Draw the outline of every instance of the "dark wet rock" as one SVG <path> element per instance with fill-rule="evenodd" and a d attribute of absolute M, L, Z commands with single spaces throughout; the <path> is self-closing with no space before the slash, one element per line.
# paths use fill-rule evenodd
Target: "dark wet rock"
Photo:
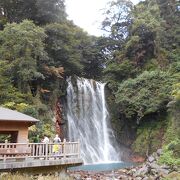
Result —
<path fill-rule="evenodd" d="M 155 162 L 152 163 L 148 163 L 147 165 L 152 169 L 160 169 L 162 167 Z"/>
<path fill-rule="evenodd" d="M 171 167 L 167 165 L 161 165 L 161 168 L 166 169 L 171 169 Z"/>
<path fill-rule="evenodd" d="M 160 156 L 162 154 L 163 150 L 162 149 L 158 149 L 157 151 L 157 155 Z"/>
<path fill-rule="evenodd" d="M 160 168 L 162 169 L 158 169 L 158 174 L 159 174 L 163 177 L 165 177 L 168 173 L 169 175 L 170 170 L 164 169 Z"/>
<path fill-rule="evenodd" d="M 148 159 L 149 162 L 151 163 L 156 160 L 155 159 L 153 156 L 149 156 Z"/>
<path fill-rule="evenodd" d="M 144 164 L 141 168 L 136 171 L 134 175 L 135 175 L 135 177 L 139 176 L 143 176 L 148 173 L 149 170 L 147 166 L 145 165 Z"/>

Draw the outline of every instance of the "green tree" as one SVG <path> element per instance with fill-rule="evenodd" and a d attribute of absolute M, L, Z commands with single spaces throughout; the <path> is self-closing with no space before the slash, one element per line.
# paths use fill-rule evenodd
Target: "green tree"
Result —
<path fill-rule="evenodd" d="M 70 75 L 74 74 L 83 76 L 91 78 L 93 77 L 100 76 L 103 66 L 102 67 L 103 61 L 103 57 L 101 52 L 101 48 L 98 43 L 98 39 L 92 36 L 88 36 L 88 34 L 82 31 L 82 29 L 76 26 L 71 22 L 66 21 L 68 22 L 59 24 L 58 23 L 52 24 L 47 25 L 45 28 L 46 33 L 48 36 L 46 40 L 46 49 L 50 57 L 51 61 L 49 62 L 49 66 L 53 66 L 58 67 L 60 66 L 64 67 L 66 75 Z"/>
<path fill-rule="evenodd" d="M 83 76 L 87 78 L 100 79 L 101 79 L 102 75 L 102 72 L 104 68 L 105 62 L 105 58 L 103 53 L 102 52 L 102 48 L 99 42 L 100 39 L 96 37 L 92 36 L 85 35 L 85 36 L 80 37 L 82 38 L 81 43 L 81 52 L 83 59 L 83 63 L 84 67 L 83 72 Z"/>
<path fill-rule="evenodd" d="M 21 22 L 26 19 L 33 20 L 35 24 L 42 25 L 49 23 L 56 22 L 61 22 L 65 20 L 67 15 L 66 16 L 64 0 L 29 0 L 31 1 L 23 0 L 12 0 L 14 1 L 8 0 L 1 0 L 0 3 L 0 10 L 1 8 L 0 15 L 1 19 L 6 18 L 7 21 L 11 23 L 14 22 L 18 23 Z"/>
<path fill-rule="evenodd" d="M 16 22 L 18 23 L 25 19 L 32 19 L 33 14 L 36 14 L 35 0 L 28 1 L 24 0 L 12 0 L 14 1 L 8 0 L 1 0 L 0 3 L 0 9 L 1 7 L 0 16 L 2 18 L 6 18 L 7 22 L 12 23 L 12 22 Z"/>
<path fill-rule="evenodd" d="M 11 67 L 10 69 L 10 65 L 11 66 L 7 61 L 2 61 L 1 59 L 0 64 L 0 105 L 3 106 L 6 104 L 14 104 L 12 105 L 23 103 L 21 102 L 25 102 L 25 100 L 27 97 L 27 96 L 21 93 L 14 87 L 10 78 L 9 77 Z"/>
<path fill-rule="evenodd" d="M 129 79 L 120 84 L 117 92 L 116 93 L 116 101 L 119 105 L 119 111 L 127 117 L 125 118 L 133 118 L 137 120 L 137 123 L 147 115 L 155 113 L 158 113 L 166 111 L 168 102 L 170 102 L 171 98 L 171 96 L 172 84 L 178 82 L 179 78 L 171 74 L 160 71 L 155 71 L 149 72 L 145 71 L 135 79 Z"/>
<path fill-rule="evenodd" d="M 47 36 L 46 43 L 46 49 L 49 55 L 51 61 L 49 63 L 50 66 L 54 66 L 56 67 L 63 66 L 67 74 L 79 74 L 81 73 L 83 69 L 82 60 L 82 55 L 80 49 L 80 43 L 81 39 L 80 39 L 82 31 L 82 30 L 78 28 L 74 25 L 70 23 L 66 23 L 60 24 L 54 23 L 56 24 L 50 24 L 45 27 L 45 31 L 48 37 Z"/>
<path fill-rule="evenodd" d="M 34 22 L 40 25 L 57 22 L 62 22 L 66 20 L 67 15 L 65 11 L 65 5 L 64 0 L 36 0 L 36 15 L 33 15 L 32 20 L 34 20 Z"/>
<path fill-rule="evenodd" d="M 106 38 L 108 45 L 106 48 L 113 52 L 114 50 L 118 50 L 122 49 L 123 45 L 124 44 L 126 39 L 129 34 L 129 28 L 132 22 L 132 17 L 131 13 L 130 13 L 133 8 L 133 5 L 131 1 L 127 0 L 119 0 L 115 1 L 112 1 L 112 2 L 108 4 L 108 6 L 104 11 L 104 15 L 105 17 L 103 21 L 102 22 L 102 30 L 103 30 L 108 34 L 108 38 Z"/>
<path fill-rule="evenodd" d="M 1 43 L 0 54 L 0 59 L 5 61 L 11 64 L 11 72 L 10 76 L 15 86 L 16 84 L 18 88 L 21 92 L 28 92 L 30 83 L 32 81 L 44 78 L 43 74 L 39 71 L 42 65 L 47 59 L 47 54 L 44 50 L 44 42 L 43 42 L 46 36 L 43 29 L 34 25 L 31 21 L 26 20 L 19 24 L 14 23 L 12 24 L 7 24 L 3 31 L 0 32 L 0 39 Z"/>

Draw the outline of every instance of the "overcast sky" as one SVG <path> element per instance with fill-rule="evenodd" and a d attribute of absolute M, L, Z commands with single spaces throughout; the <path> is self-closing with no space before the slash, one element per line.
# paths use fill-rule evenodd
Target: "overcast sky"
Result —
<path fill-rule="evenodd" d="M 111 0 L 65 0 L 66 2 L 66 10 L 68 14 L 68 19 L 73 20 L 74 23 L 82 28 L 90 34 L 93 35 L 102 35 L 102 31 L 100 31 L 100 24 L 102 21 L 102 11 L 99 11 L 104 8 L 105 8 L 106 4 Z M 138 2 L 140 0 L 132 0 L 132 1 L 134 4 Z"/>

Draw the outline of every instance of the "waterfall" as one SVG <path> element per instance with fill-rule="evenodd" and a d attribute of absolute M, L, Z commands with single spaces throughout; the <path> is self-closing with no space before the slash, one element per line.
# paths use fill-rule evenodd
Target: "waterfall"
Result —
<path fill-rule="evenodd" d="M 120 160 L 119 153 L 117 152 L 116 143 L 109 137 L 113 135 L 109 122 L 109 114 L 106 107 L 105 94 L 105 84 L 91 80 L 86 79 L 82 78 L 77 78 L 77 83 L 73 86 L 71 78 L 66 79 L 68 83 L 67 92 L 67 109 L 68 129 L 69 141 L 75 141 L 79 138 L 81 145 L 81 156 L 85 163 L 98 163 L 116 161 Z"/>

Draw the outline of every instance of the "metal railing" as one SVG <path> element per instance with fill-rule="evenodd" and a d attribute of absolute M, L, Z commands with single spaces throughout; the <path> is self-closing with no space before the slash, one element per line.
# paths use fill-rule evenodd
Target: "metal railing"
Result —
<path fill-rule="evenodd" d="M 0 162 L 2 161 L 4 162 L 9 159 L 28 158 L 41 159 L 39 158 L 47 160 L 51 158 L 79 158 L 80 156 L 80 145 L 79 141 L 75 142 L 66 142 L 66 140 L 63 141 L 63 142 L 56 144 L 58 143 L 8 143 L 6 140 L 5 143 L 0 143 Z"/>

